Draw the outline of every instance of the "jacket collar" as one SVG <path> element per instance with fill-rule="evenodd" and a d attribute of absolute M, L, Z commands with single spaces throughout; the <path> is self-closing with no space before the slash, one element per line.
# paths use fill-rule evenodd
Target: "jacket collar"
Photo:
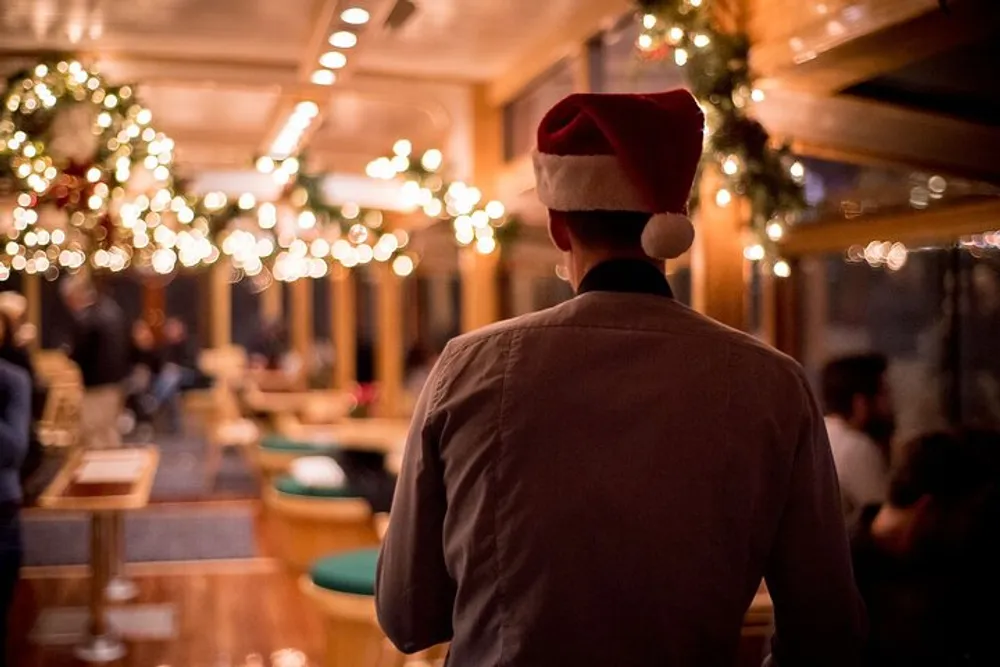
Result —
<path fill-rule="evenodd" d="M 602 262 L 590 270 L 584 277 L 579 286 L 578 295 L 596 291 L 647 294 L 673 298 L 673 293 L 667 280 L 663 273 L 650 263 L 639 260 L 620 259 Z"/>

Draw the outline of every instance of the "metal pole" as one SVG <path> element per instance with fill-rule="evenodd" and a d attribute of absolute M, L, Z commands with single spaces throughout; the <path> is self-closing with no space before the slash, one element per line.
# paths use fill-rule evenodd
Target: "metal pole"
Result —
<path fill-rule="evenodd" d="M 109 576 L 111 556 L 110 550 L 111 546 L 110 537 L 112 517 L 109 513 L 96 512 L 92 515 L 91 528 L 91 584 L 89 609 L 90 613 L 87 635 L 75 651 L 76 657 L 86 662 L 109 662 L 121 659 L 127 653 L 124 644 L 110 633 L 105 616 L 105 590 Z"/>

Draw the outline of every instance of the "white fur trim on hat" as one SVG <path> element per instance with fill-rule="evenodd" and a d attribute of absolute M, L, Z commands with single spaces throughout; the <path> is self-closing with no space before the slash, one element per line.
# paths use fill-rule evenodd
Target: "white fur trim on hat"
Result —
<path fill-rule="evenodd" d="M 692 224 L 688 217 L 677 213 L 659 213 L 653 215 L 643 230 L 641 241 L 643 249 L 648 256 L 658 259 L 673 259 L 685 253 L 693 244 L 695 232 Z"/>
<path fill-rule="evenodd" d="M 560 211 L 591 211 L 596 210 L 652 212 L 621 167 L 616 157 L 608 155 L 576 156 L 565 156 L 541 153 L 536 150 L 533 154 L 533 162 L 536 179 L 536 191 L 541 202 L 550 209 Z"/>

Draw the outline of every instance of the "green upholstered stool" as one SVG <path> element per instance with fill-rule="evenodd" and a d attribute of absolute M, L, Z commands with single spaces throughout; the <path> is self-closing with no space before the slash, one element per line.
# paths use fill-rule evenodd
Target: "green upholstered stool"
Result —
<path fill-rule="evenodd" d="M 301 584 L 304 591 L 314 600 L 324 616 L 326 622 L 327 642 L 326 667 L 380 666 L 403 667 L 407 664 L 405 656 L 397 652 L 383 635 L 379 627 L 374 606 L 374 597 L 378 549 L 370 548 L 318 559 L 311 568 L 309 575 L 303 576 Z M 412 657 L 420 664 L 431 664 L 444 659 L 447 653 L 447 646 L 437 646 Z"/>
<path fill-rule="evenodd" d="M 347 487 L 312 487 L 304 485 L 289 475 L 284 475 L 275 479 L 274 484 L 275 489 L 280 492 L 288 495 L 321 498 L 354 498 L 359 497 Z"/>
<path fill-rule="evenodd" d="M 336 445 L 332 443 L 319 443 L 293 440 L 277 434 L 269 434 L 262 439 L 261 444 L 262 448 L 273 451 L 294 452 L 304 455 L 308 455 L 332 452 L 336 450 Z"/>
<path fill-rule="evenodd" d="M 288 476 L 281 476 L 265 488 L 264 498 L 278 556 L 295 572 L 304 572 L 320 557 L 378 544 L 370 504 L 345 488 L 313 488 L 305 486 Z"/>
<path fill-rule="evenodd" d="M 378 554 L 378 548 L 369 548 L 322 558 L 315 562 L 310 571 L 310 575 L 315 585 L 326 590 L 351 594 L 373 596 L 374 592 Z"/>

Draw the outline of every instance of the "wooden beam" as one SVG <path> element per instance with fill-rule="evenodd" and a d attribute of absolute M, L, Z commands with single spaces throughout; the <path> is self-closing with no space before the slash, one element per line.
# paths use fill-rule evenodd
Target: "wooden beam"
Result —
<path fill-rule="evenodd" d="M 231 334 L 232 326 L 232 286 L 230 282 L 231 269 L 228 262 L 220 260 L 213 265 L 210 270 L 211 282 L 211 343 L 214 348 L 228 347 L 232 342 Z"/>
<path fill-rule="evenodd" d="M 330 273 L 332 305 L 332 328 L 336 359 L 334 372 L 335 387 L 342 391 L 348 391 L 354 388 L 357 381 L 356 373 L 357 367 L 356 294 L 355 277 L 352 271 L 337 264 Z"/>
<path fill-rule="evenodd" d="M 813 4 L 794 1 L 794 6 L 772 0 L 756 0 L 754 4 L 752 65 L 762 76 L 779 81 L 781 86 L 823 94 L 830 94 L 918 61 L 986 37 L 994 30 L 1000 11 L 1000 4 L 987 0 L 961 0 L 950 2 L 948 12 L 941 11 L 938 0 L 853 0 L 849 2 L 827 1 L 825 14 L 816 12 Z"/>
<path fill-rule="evenodd" d="M 376 378 L 379 386 L 380 402 L 380 412 L 382 416 L 391 417 L 399 416 L 403 408 L 403 361 L 404 353 L 402 310 L 402 287 L 401 280 L 386 263 L 379 263 L 375 268 L 378 289 L 377 300 L 378 335 L 376 343 Z"/>
<path fill-rule="evenodd" d="M 41 349 L 42 339 L 42 317 L 41 276 L 37 274 L 31 274 L 23 273 L 22 278 L 22 287 L 26 301 L 26 322 L 35 328 L 35 334 L 30 343 L 33 350 Z"/>
<path fill-rule="evenodd" d="M 844 251 L 852 245 L 866 245 L 873 240 L 909 243 L 929 243 L 952 242 L 961 237 L 993 231 L 1000 228 L 1000 201 L 991 199 L 986 201 L 934 208 L 921 212 L 914 211 L 882 216 L 864 216 L 851 220 L 837 220 L 794 226 L 787 231 L 781 245 L 781 253 L 787 257 L 794 257 Z"/>
<path fill-rule="evenodd" d="M 824 97 L 797 91 L 770 88 L 764 101 L 756 105 L 755 114 L 775 137 L 798 141 L 804 146 L 829 147 L 847 156 L 856 155 L 859 160 L 876 160 L 989 181 L 1000 181 L 1000 128 L 988 127 L 946 117 L 848 97 Z"/>
<path fill-rule="evenodd" d="M 460 255 L 459 260 L 461 276 L 461 315 L 463 332 L 471 331 L 495 322 L 499 319 L 499 287 L 498 274 L 500 249 L 488 255 L 482 255 L 471 247 L 459 249 Z"/>
<path fill-rule="evenodd" d="M 291 310 L 291 336 L 292 348 L 300 359 L 301 365 L 300 381 L 305 385 L 308 381 L 312 358 L 314 330 L 313 323 L 313 278 L 301 278 L 292 282 L 290 286 Z"/>
<path fill-rule="evenodd" d="M 603 30 L 611 27 L 625 14 L 635 9 L 631 0 L 579 0 L 575 3 L 578 7 L 574 16 L 558 29 L 547 33 L 542 41 L 524 53 L 500 76 L 489 85 L 489 98 L 494 105 L 501 106 L 512 99 L 527 85 L 563 58 L 574 56 L 585 42 Z"/>
<path fill-rule="evenodd" d="M 746 320 L 743 244 L 743 235 L 748 216 L 748 202 L 736 196 L 726 207 L 716 205 L 715 195 L 722 182 L 718 174 L 706 170 L 700 182 L 701 203 L 697 212 L 695 244 L 691 252 L 692 292 L 692 305 L 698 311 L 729 326 L 743 330 L 746 325 Z"/>

